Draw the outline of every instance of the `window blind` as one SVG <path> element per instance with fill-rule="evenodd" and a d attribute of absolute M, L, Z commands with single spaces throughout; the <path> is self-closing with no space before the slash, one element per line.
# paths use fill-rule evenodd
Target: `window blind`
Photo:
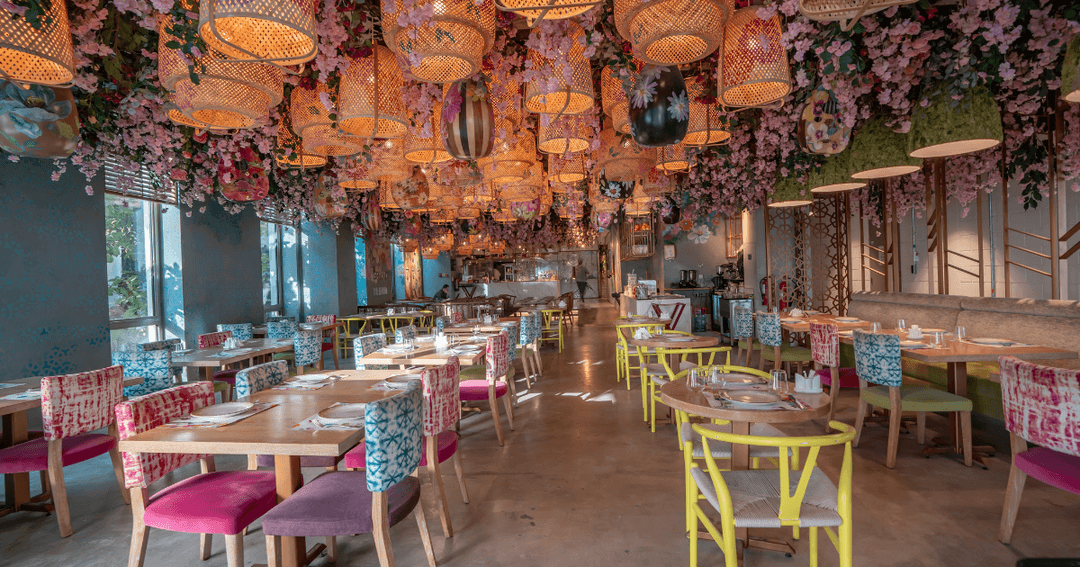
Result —
<path fill-rule="evenodd" d="M 111 157 L 105 159 L 104 168 L 106 193 L 168 204 L 177 204 L 177 189 L 175 183 L 171 180 L 163 180 L 145 168 L 133 171 L 122 165 L 120 161 Z"/>

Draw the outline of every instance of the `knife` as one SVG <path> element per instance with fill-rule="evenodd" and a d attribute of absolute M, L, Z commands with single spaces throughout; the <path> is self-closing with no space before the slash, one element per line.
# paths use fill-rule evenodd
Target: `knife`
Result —
<path fill-rule="evenodd" d="M 805 410 L 809 408 L 805 404 L 793 396 L 789 394 L 788 399 L 799 409 Z"/>

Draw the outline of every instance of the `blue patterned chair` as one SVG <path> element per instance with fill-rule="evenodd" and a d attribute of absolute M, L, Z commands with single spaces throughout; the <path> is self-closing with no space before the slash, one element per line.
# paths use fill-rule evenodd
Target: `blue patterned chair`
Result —
<path fill-rule="evenodd" d="M 435 327 L 438 332 L 443 332 L 448 323 L 447 318 L 439 316 L 435 318 L 434 323 Z"/>
<path fill-rule="evenodd" d="M 240 370 L 237 374 L 235 386 L 236 398 L 249 396 L 260 391 L 279 385 L 285 381 L 289 376 L 287 363 L 283 361 L 275 361 L 261 364 Z"/>
<path fill-rule="evenodd" d="M 336 536 L 366 533 L 373 533 L 378 555 L 388 560 L 381 565 L 394 564 L 389 528 L 404 519 L 411 513 L 415 516 L 431 567 L 435 567 L 429 532 L 420 499 L 420 480 L 412 474 L 420 463 L 422 452 L 423 399 L 421 381 L 413 380 L 401 394 L 368 403 L 366 407 L 364 445 L 362 450 L 358 447 L 345 454 L 346 466 L 350 468 L 365 467 L 364 472 L 335 472 L 323 474 L 306 484 L 262 518 L 262 528 L 266 536 L 269 556 L 281 548 L 280 537 L 326 537 L 330 558 L 336 557 Z"/>
<path fill-rule="evenodd" d="M 323 335 L 322 331 L 316 330 L 310 331 L 298 330 L 294 336 L 294 362 L 298 374 L 303 374 L 303 368 L 306 366 L 321 366 L 323 350 L 322 351 Z"/>
<path fill-rule="evenodd" d="M 273 323 L 278 322 L 289 321 L 295 323 L 296 319 L 295 317 L 281 316 L 267 316 L 266 319 L 266 323 Z"/>
<path fill-rule="evenodd" d="M 733 317 L 731 325 L 731 332 L 733 341 L 737 341 L 736 365 L 749 366 L 751 361 L 752 351 L 761 349 L 761 343 L 754 343 L 754 327 L 753 314 L 751 310 L 743 307 L 736 306 L 733 310 Z M 742 354 L 745 349 L 746 353 L 746 360 L 742 362 Z"/>
<path fill-rule="evenodd" d="M 177 338 L 173 338 L 139 344 L 140 349 L 144 351 L 165 350 L 172 352 L 183 349 L 183 343 L 181 339 Z M 171 369 L 175 383 L 182 382 L 184 367 L 180 366 L 172 366 Z"/>
<path fill-rule="evenodd" d="M 889 333 L 872 333 L 856 330 L 853 334 L 856 369 L 859 378 L 860 398 L 857 409 L 855 446 L 858 446 L 868 406 L 890 409 L 889 435 L 886 464 L 888 468 L 895 468 L 902 412 L 917 412 L 918 442 L 923 445 L 925 439 L 925 412 L 960 412 L 965 465 L 972 466 L 971 419 L 972 401 L 961 396 L 929 387 L 902 384 L 900 336 Z"/>
<path fill-rule="evenodd" d="M 251 340 L 253 336 L 252 329 L 252 324 L 248 323 L 243 323 L 239 324 L 218 324 L 217 327 L 218 332 L 229 331 L 233 331 L 233 338 L 240 341 L 244 341 Z"/>
<path fill-rule="evenodd" d="M 373 333 L 357 337 L 354 341 L 354 353 L 359 353 L 358 358 L 375 352 L 387 346 L 386 336 L 385 333 Z M 383 370 L 388 369 L 388 365 L 366 365 L 358 364 L 354 367 L 358 370 Z"/>
<path fill-rule="evenodd" d="M 398 328 L 395 332 L 395 343 L 401 343 L 409 339 L 415 339 L 417 335 L 417 327 L 413 325 L 407 325 Z"/>
<path fill-rule="evenodd" d="M 781 363 L 796 363 L 800 366 L 812 363 L 813 359 L 811 349 L 804 347 L 792 346 L 783 342 L 780 321 L 780 314 L 760 312 L 757 315 L 757 337 L 761 344 L 760 350 L 759 369 L 765 370 L 765 361 L 770 361 L 774 363 L 774 369 L 780 369 Z"/>
<path fill-rule="evenodd" d="M 124 376 L 128 378 L 137 377 L 143 378 L 143 383 L 123 388 L 123 396 L 130 398 L 140 396 L 170 388 L 174 385 L 174 377 L 171 366 L 171 350 L 153 350 L 149 351 L 112 352 L 112 360 L 114 365 L 124 366 Z"/>
<path fill-rule="evenodd" d="M 296 322 L 291 320 L 283 320 L 281 321 L 271 321 L 267 322 L 267 335 L 269 339 L 277 339 L 277 340 L 293 338 L 297 328 Z"/>

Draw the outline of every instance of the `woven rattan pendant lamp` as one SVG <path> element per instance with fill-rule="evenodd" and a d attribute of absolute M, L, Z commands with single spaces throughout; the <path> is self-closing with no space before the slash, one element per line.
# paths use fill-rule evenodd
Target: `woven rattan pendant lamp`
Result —
<path fill-rule="evenodd" d="M 587 124 L 584 117 L 579 115 L 566 115 L 555 118 L 550 115 L 540 115 L 539 120 L 537 149 L 544 153 L 561 155 L 583 152 L 589 148 L 593 135 L 593 128 Z"/>
<path fill-rule="evenodd" d="M 201 0 L 199 4 L 199 34 L 208 46 L 235 60 L 272 62 L 282 65 L 297 65 L 312 60 L 317 55 L 316 24 L 315 17 L 316 5 L 314 0 Z"/>
<path fill-rule="evenodd" d="M 420 25 L 402 26 L 399 17 L 403 2 L 396 0 L 381 0 L 383 30 L 387 46 L 398 56 L 402 66 L 421 81 L 436 83 L 453 82 L 469 76 L 479 70 L 483 57 L 491 48 L 494 43 L 496 14 L 493 0 L 484 0 L 478 4 L 471 1 L 421 0 L 410 8 L 418 13 L 431 9 L 432 17 Z"/>
<path fill-rule="evenodd" d="M 1080 103 L 1080 34 L 1076 34 L 1069 43 L 1066 52 L 1063 64 L 1061 93 L 1064 100 L 1068 102 L 1076 103 Z"/>
<path fill-rule="evenodd" d="M 338 179 L 338 185 L 344 188 L 348 191 L 369 191 L 378 188 L 378 181 L 370 175 L 368 164 L 361 159 L 352 163 L 344 168 L 344 172 Z"/>
<path fill-rule="evenodd" d="M 0 12 L 0 78 L 17 83 L 26 83 L 60 87 L 70 86 L 74 79 L 74 59 L 71 33 L 65 1 L 56 0 L 49 3 L 47 13 L 39 17 L 41 29 L 37 29 L 24 17 L 17 18 L 7 10 Z"/>
<path fill-rule="evenodd" d="M 435 164 L 449 161 L 454 158 L 446 151 L 442 139 L 441 122 L 442 102 L 440 101 L 435 106 L 429 118 L 431 137 L 420 137 L 418 131 L 411 131 L 406 134 L 403 140 L 404 146 L 404 158 L 410 162 L 420 164 Z"/>
<path fill-rule="evenodd" d="M 595 94 L 590 61 L 584 57 L 584 30 L 574 22 L 569 28 L 569 35 L 573 40 L 569 53 L 561 53 L 557 61 L 548 58 L 534 50 L 529 50 L 528 57 L 533 69 L 545 75 L 559 78 L 559 85 L 553 92 L 543 94 L 535 82 L 530 82 L 526 85 L 525 96 L 525 107 L 532 112 L 544 114 L 579 114 L 592 107 L 595 101 Z M 563 81 L 563 65 L 568 65 L 572 68 L 570 81 Z M 540 30 L 533 30 L 534 35 Z"/>
<path fill-rule="evenodd" d="M 690 168 L 690 162 L 687 156 L 686 149 L 682 143 L 668 146 L 663 146 L 656 148 L 656 156 L 655 169 L 664 173 L 687 172 Z"/>
<path fill-rule="evenodd" d="M 584 153 L 570 155 L 572 156 L 551 155 L 548 159 L 548 179 L 554 183 L 563 184 L 569 184 L 578 182 L 586 178 L 586 157 Z"/>
<path fill-rule="evenodd" d="M 949 89 L 938 85 L 927 96 L 929 102 L 927 106 L 916 105 L 912 112 L 911 127 L 908 137 L 908 156 L 921 159 L 949 157 L 989 149 L 1001 143 L 1003 139 L 1003 128 L 999 106 L 986 88 L 969 89 L 959 93 L 962 97 L 957 100 Z"/>
<path fill-rule="evenodd" d="M 786 50 L 783 45 L 781 24 L 778 13 L 767 19 L 758 18 L 759 5 L 736 10 L 731 16 L 727 24 L 721 56 L 717 71 L 718 101 L 723 108 L 739 109 L 763 106 L 783 99 L 791 90 L 792 86 Z"/>
<path fill-rule="evenodd" d="M 548 20 L 565 19 L 579 15 L 602 3 L 602 0 L 496 0 L 496 5 L 500 10 L 512 12 L 526 19 L 528 27 L 533 28 L 540 20 Z"/>
<path fill-rule="evenodd" d="M 210 127 L 185 115 L 172 103 L 166 103 L 168 108 L 167 115 L 172 123 L 182 126 L 192 127 L 198 132 L 206 131 L 210 132 L 221 133 L 228 132 L 230 129 L 216 128 Z"/>
<path fill-rule="evenodd" d="M 650 148 L 644 148 L 639 145 L 629 136 L 618 135 L 611 127 L 601 130 L 600 139 L 600 147 L 597 151 L 595 172 L 603 171 L 603 175 L 608 181 L 627 182 L 634 181 L 643 177 L 653 166 L 655 162 L 655 151 Z"/>
<path fill-rule="evenodd" d="M 635 188 L 635 194 L 643 197 L 656 198 L 660 198 L 673 192 L 675 188 L 673 177 L 667 175 L 660 171 L 653 170 L 644 178 L 640 181 L 640 185 Z"/>
<path fill-rule="evenodd" d="M 530 131 L 523 129 L 512 133 L 511 137 L 505 140 L 497 140 L 490 155 L 477 161 L 480 172 L 486 182 L 503 184 L 516 182 L 524 178 L 528 170 L 537 160 L 537 154 L 535 141 Z"/>
<path fill-rule="evenodd" d="M 800 12 L 810 20 L 822 22 L 839 22 L 842 30 L 846 32 L 851 30 L 862 16 L 872 14 L 886 9 L 890 7 L 911 4 L 919 0 L 799 0 L 798 4 Z"/>
<path fill-rule="evenodd" d="M 606 66 L 601 73 L 601 92 L 603 111 L 611 118 L 613 127 L 615 131 L 626 134 L 630 134 L 629 113 L 629 103 L 622 82 L 616 74 L 614 67 Z M 634 58 L 634 62 L 640 71 L 641 66 L 640 62 Z M 631 77 L 630 81 L 632 87 L 633 81 Z"/>
<path fill-rule="evenodd" d="M 809 187 L 804 183 L 795 178 L 781 178 L 776 181 L 773 191 L 770 194 L 768 200 L 768 206 L 776 208 L 789 207 L 799 207 L 812 204 L 813 200 L 813 194 L 809 191 Z"/>
<path fill-rule="evenodd" d="M 734 0 L 614 0 L 615 23 L 620 35 L 631 43 L 635 56 L 647 62 L 659 65 L 676 65 L 700 60 L 714 52 L 723 40 L 725 22 L 734 6 Z"/>
<path fill-rule="evenodd" d="M 687 133 L 682 143 L 691 146 L 700 146 L 721 145 L 727 143 L 731 139 L 731 134 L 726 128 L 726 121 L 716 105 L 699 102 L 704 96 L 706 86 L 699 81 L 689 80 L 687 84 L 689 103 L 689 123 Z"/>
<path fill-rule="evenodd" d="M 458 207 L 450 208 L 439 209 L 431 213 L 428 220 L 433 224 L 443 225 L 452 223 L 456 218 L 456 211 Z M 448 231 L 446 234 L 449 235 L 449 245 L 442 250 L 446 251 L 452 247 L 454 241 L 452 233 Z"/>
<path fill-rule="evenodd" d="M 293 169 L 313 168 L 325 166 L 328 159 L 323 156 L 310 154 L 304 151 L 299 137 L 293 132 L 289 113 L 285 111 L 279 124 L 276 139 L 275 160 L 279 167 Z"/>
<path fill-rule="evenodd" d="M 393 183 L 388 181 L 379 180 L 378 197 L 379 207 L 385 211 L 400 211 L 401 207 L 397 205 L 392 194 L 392 187 Z"/>
<path fill-rule="evenodd" d="M 357 136 L 379 138 L 396 138 L 405 135 L 407 128 L 405 119 L 406 111 L 400 94 L 404 86 L 398 62 L 391 51 L 384 46 L 376 45 L 368 57 L 351 60 L 340 82 L 338 93 L 338 105 L 341 111 L 339 127 L 346 132 Z"/>
<path fill-rule="evenodd" d="M 361 151 L 367 140 L 363 138 L 346 134 L 335 128 L 334 122 L 330 117 L 330 112 L 322 102 L 322 95 L 329 95 L 330 90 L 326 83 L 319 82 L 314 89 L 298 86 L 294 87 L 291 94 L 290 111 L 292 118 L 292 129 L 302 138 L 304 150 L 313 154 L 325 156 L 344 156 L 353 155 Z"/>
<path fill-rule="evenodd" d="M 849 149 L 851 154 L 850 159 L 851 177 L 862 180 L 879 179 L 902 175 L 910 174 L 920 170 L 922 166 L 922 161 L 907 155 L 907 134 L 894 133 L 887 125 L 885 118 L 881 117 L 866 122 L 853 137 Z"/>

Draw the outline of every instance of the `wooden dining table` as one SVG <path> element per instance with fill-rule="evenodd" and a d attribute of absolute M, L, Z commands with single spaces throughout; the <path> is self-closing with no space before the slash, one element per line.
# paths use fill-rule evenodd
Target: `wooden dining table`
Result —
<path fill-rule="evenodd" d="M 264 390 L 242 399 L 246 401 L 272 403 L 278 405 L 238 422 L 218 428 L 178 428 L 158 427 L 120 441 L 119 448 L 121 452 L 250 455 L 273 455 L 278 501 L 285 500 L 304 484 L 299 461 L 302 456 L 341 456 L 361 442 L 364 435 L 363 429 L 345 430 L 300 430 L 293 427 L 336 403 L 365 403 L 396 395 L 401 390 L 372 390 L 374 384 L 396 374 L 401 374 L 401 370 L 340 370 L 326 373 L 343 378 L 317 390 Z M 309 555 L 304 538 L 284 537 L 282 544 L 283 564 L 288 567 L 298 567 L 307 563 Z"/>
<path fill-rule="evenodd" d="M 355 365 L 419 365 L 428 366 L 445 364 L 451 356 L 457 356 L 461 366 L 470 366 L 483 364 L 485 357 L 485 342 L 478 341 L 470 341 L 463 344 L 472 344 L 479 347 L 479 351 L 473 354 L 463 354 L 447 349 L 437 349 L 432 342 L 418 342 L 416 348 L 410 351 L 399 351 L 391 349 L 384 349 L 355 358 Z M 480 337 L 486 342 L 486 337 Z"/>
<path fill-rule="evenodd" d="M 455 334 L 460 335 L 473 333 L 475 328 L 479 326 L 481 333 L 498 333 L 507 328 L 500 324 L 505 323 L 520 323 L 520 317 L 500 317 L 499 323 L 485 323 L 474 320 L 454 325 L 446 325 L 442 331 L 446 334 Z"/>
<path fill-rule="evenodd" d="M 41 407 L 41 398 L 25 400 L 0 400 L 0 422 L 2 422 L 3 430 L 0 436 L 0 448 L 10 447 L 28 440 L 27 414 L 30 410 Z M 4 508 L 0 510 L 0 516 L 26 509 L 31 509 L 36 500 L 30 496 L 29 473 L 4 474 L 5 494 Z M 40 387 L 41 376 L 9 381 L 20 385 L 0 388 L 0 397 L 4 397 Z M 123 386 L 133 386 L 143 383 L 143 377 L 128 377 L 123 379 Z"/>
<path fill-rule="evenodd" d="M 216 369 L 225 369 L 228 365 L 247 362 L 250 366 L 256 358 L 277 353 L 291 351 L 295 348 L 293 339 L 251 339 L 246 341 L 237 349 L 227 350 L 220 346 L 180 353 L 174 353 L 171 362 L 172 366 L 192 367 L 200 369 L 203 380 L 212 380 Z"/>
<path fill-rule="evenodd" d="M 807 409 L 750 409 L 728 405 L 719 408 L 711 406 L 704 395 L 689 388 L 684 380 L 673 380 L 661 388 L 661 401 L 670 407 L 699 417 L 730 421 L 735 435 L 749 435 L 751 423 L 783 424 L 806 421 L 827 416 L 831 400 L 827 394 L 790 393 L 790 395 L 804 404 Z M 750 547 L 795 555 L 795 550 L 788 542 L 776 540 L 750 537 L 746 528 L 736 528 L 735 537 L 744 543 L 737 547 L 739 563 L 742 563 L 743 548 Z M 749 446 L 739 444 L 732 444 L 731 470 L 750 470 Z M 698 536 L 711 540 L 711 535 L 706 532 L 701 532 Z"/>

